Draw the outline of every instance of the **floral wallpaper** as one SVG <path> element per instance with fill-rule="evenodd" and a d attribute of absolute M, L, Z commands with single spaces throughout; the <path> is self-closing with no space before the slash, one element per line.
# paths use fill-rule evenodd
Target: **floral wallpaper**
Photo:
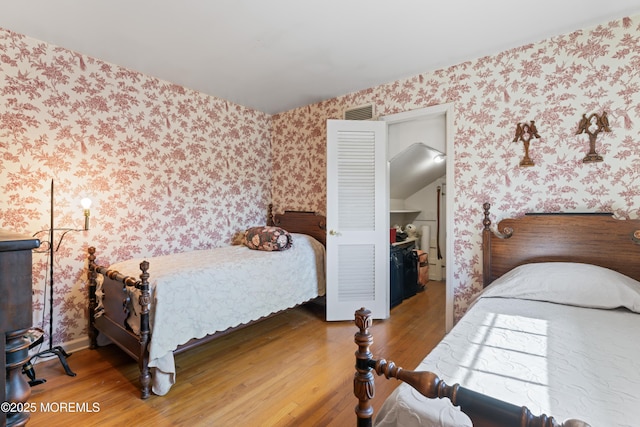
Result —
<path fill-rule="evenodd" d="M 443 69 L 432 71 L 273 116 L 273 154 L 279 161 L 274 164 L 273 202 L 303 209 L 324 211 L 326 202 L 324 187 L 326 162 L 324 156 L 327 119 L 341 119 L 344 109 L 373 102 L 376 115 L 382 116 L 450 102 L 454 102 L 454 183 L 448 183 L 448 191 L 454 191 L 454 205 L 446 209 L 453 217 L 453 259 L 447 259 L 447 269 L 453 269 L 454 317 L 459 318 L 481 288 L 481 234 L 484 202 L 492 203 L 492 221 L 529 212 L 590 211 L 612 212 L 621 217 L 640 218 L 640 16 L 634 16 L 524 46 Z M 599 134 L 596 149 L 605 159 L 599 163 L 582 163 L 589 150 L 588 135 L 576 135 L 581 116 L 604 112 L 608 114 L 611 132 Z M 533 121 L 541 137 L 531 140 L 529 154 L 536 166 L 523 168 L 518 165 L 524 154 L 523 142 L 513 143 L 517 123 Z"/>
<path fill-rule="evenodd" d="M 459 319 L 481 287 L 481 241 L 482 202 L 491 201 L 493 221 L 531 211 L 612 211 L 622 217 L 640 217 L 640 16 L 634 16 L 415 76 L 271 116 L 55 46 L 0 29 L 0 227 L 30 234 L 49 227 L 49 193 L 52 178 L 55 183 L 55 227 L 82 228 L 81 198 L 91 197 L 91 230 L 67 233 L 55 256 L 54 343 L 69 343 L 86 338 L 86 246 L 95 244 L 99 261 L 114 262 L 130 257 L 155 255 L 228 244 L 234 231 L 265 222 L 266 205 L 271 201 L 279 208 L 326 211 L 326 119 L 341 118 L 344 108 L 373 102 L 377 115 L 387 115 L 449 102 L 455 103 L 453 182 L 447 188 L 454 193 L 454 205 L 447 209 L 453 216 L 454 258 L 447 261 L 454 277 L 455 315 Z M 600 113 L 607 111 L 612 132 L 599 135 L 597 150 L 605 159 L 599 163 L 581 163 L 589 149 L 587 135 L 575 135 L 582 114 Z M 34 324 L 48 330 L 48 294 L 45 295 L 47 264 L 46 254 L 34 254 Z M 516 123 L 534 120 L 541 139 L 532 139 L 529 154 L 536 166 L 520 168 L 524 145 L 513 142 Z"/>
<path fill-rule="evenodd" d="M 55 227 L 83 228 L 84 218 L 80 200 L 85 197 L 92 199 L 90 230 L 67 233 L 54 256 L 54 345 L 87 338 L 86 247 L 96 245 L 98 260 L 108 264 L 131 257 L 157 255 L 229 244 L 234 232 L 250 226 L 265 224 L 272 177 L 269 115 L 249 109 L 12 32 L 0 30 L 0 189 L 0 228 L 31 234 L 39 230 L 48 229 L 51 179 L 55 186 Z M 48 255 L 35 253 L 34 258 L 34 325 L 49 331 Z M 56 233 L 55 244 L 59 243 L 62 233 Z M 38 238 L 48 240 L 47 232 Z"/>

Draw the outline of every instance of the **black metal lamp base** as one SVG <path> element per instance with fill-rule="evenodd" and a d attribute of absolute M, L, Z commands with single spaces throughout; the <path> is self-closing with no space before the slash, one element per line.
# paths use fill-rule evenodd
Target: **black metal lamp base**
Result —
<path fill-rule="evenodd" d="M 46 382 L 46 379 L 40 379 L 36 378 L 35 370 L 33 365 L 32 360 L 38 357 L 57 356 L 59 359 L 67 375 L 72 376 L 77 376 L 70 368 L 67 362 L 66 358 L 71 356 L 62 347 L 58 346 L 46 350 L 45 350 L 34 355 L 22 366 L 22 372 L 28 376 L 30 380 L 28 384 L 32 387 Z M 25 337 L 32 341 L 28 348 L 31 349 L 43 342 L 44 332 L 38 328 L 31 329 L 25 336 Z"/>

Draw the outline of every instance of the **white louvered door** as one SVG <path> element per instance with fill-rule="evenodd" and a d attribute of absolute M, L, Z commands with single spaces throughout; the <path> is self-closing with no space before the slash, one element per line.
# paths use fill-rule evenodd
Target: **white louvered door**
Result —
<path fill-rule="evenodd" d="M 329 120 L 327 126 L 327 320 L 353 320 L 355 311 L 363 306 L 372 311 L 373 317 L 379 319 L 389 317 L 389 205 L 387 147 L 387 126 L 386 122 Z"/>

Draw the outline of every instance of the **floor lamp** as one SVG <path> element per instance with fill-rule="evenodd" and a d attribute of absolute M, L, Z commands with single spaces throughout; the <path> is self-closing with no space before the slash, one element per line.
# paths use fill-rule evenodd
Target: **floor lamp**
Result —
<path fill-rule="evenodd" d="M 47 230 L 42 230 L 34 234 L 34 236 L 48 231 L 48 245 L 46 251 L 49 256 L 49 289 L 50 297 L 49 301 L 50 305 L 49 310 L 50 317 L 49 330 L 49 345 L 47 349 L 32 356 L 29 360 L 23 367 L 23 371 L 30 379 L 29 384 L 32 386 L 44 383 L 46 379 L 36 379 L 35 371 L 31 360 L 39 357 L 56 356 L 58 357 L 67 375 L 72 376 L 77 376 L 70 368 L 66 360 L 70 355 L 60 346 L 53 346 L 53 322 L 54 310 L 53 306 L 54 300 L 53 296 L 54 292 L 54 261 L 55 253 L 59 248 L 66 234 L 73 231 L 85 231 L 89 229 L 89 209 L 91 202 L 87 197 L 81 201 L 84 210 L 85 222 L 84 229 L 58 228 L 54 228 L 54 182 L 52 179 L 51 184 L 50 215 L 50 228 Z M 59 241 L 55 244 L 55 237 L 53 233 L 57 231 L 62 232 Z M 41 340 L 36 340 L 32 346 L 34 346 Z"/>

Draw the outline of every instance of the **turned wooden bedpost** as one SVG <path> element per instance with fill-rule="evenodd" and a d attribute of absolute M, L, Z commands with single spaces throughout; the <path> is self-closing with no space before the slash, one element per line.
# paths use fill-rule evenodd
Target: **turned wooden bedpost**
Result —
<path fill-rule="evenodd" d="M 268 226 L 272 226 L 276 224 L 274 224 L 273 211 L 273 204 L 269 202 L 268 207 L 267 220 L 266 225 Z"/>
<path fill-rule="evenodd" d="M 97 349 L 97 338 L 98 332 L 94 324 L 95 313 L 97 305 L 96 293 L 97 283 L 97 274 L 95 270 L 95 247 L 88 247 L 88 269 L 87 273 L 89 297 L 88 332 L 90 343 L 90 349 Z"/>
<path fill-rule="evenodd" d="M 374 397 L 375 391 L 375 380 L 370 366 L 372 361 L 372 354 L 370 351 L 370 345 L 374 342 L 368 329 L 372 326 L 371 312 L 365 308 L 361 308 L 355 312 L 355 323 L 359 330 L 355 335 L 354 340 L 358 347 L 358 351 L 355 352 L 356 360 L 356 372 L 354 378 L 354 395 L 359 399 L 359 403 L 355 408 L 358 422 L 357 427 L 372 427 L 373 408 L 369 400 Z"/>
<path fill-rule="evenodd" d="M 149 313 L 150 301 L 150 293 L 148 280 L 149 276 L 148 270 L 149 268 L 149 261 L 141 261 L 140 268 L 142 272 L 140 276 L 141 280 L 139 287 L 141 294 L 139 299 L 139 303 L 141 307 L 140 334 L 140 353 L 138 361 L 140 370 L 141 396 L 143 400 L 150 396 L 150 384 L 151 376 L 149 371 L 148 362 L 149 359 L 148 346 L 150 335 Z"/>
<path fill-rule="evenodd" d="M 491 220 L 489 218 L 490 203 L 484 203 L 483 205 L 484 213 L 482 238 L 483 264 L 483 287 L 488 286 L 491 280 L 491 232 L 490 228 L 491 224 Z"/>
<path fill-rule="evenodd" d="M 512 237 L 513 233 L 513 229 L 509 227 L 506 227 L 501 231 L 497 229 L 492 231 L 491 228 L 491 220 L 489 219 L 491 203 L 484 203 L 483 205 L 484 213 L 482 239 L 482 247 L 483 255 L 482 253 L 483 273 L 483 288 L 487 287 L 492 281 L 492 267 L 493 263 L 492 256 L 492 247 L 491 243 L 492 235 L 494 235 L 498 238 L 503 239 L 508 239 Z"/>

